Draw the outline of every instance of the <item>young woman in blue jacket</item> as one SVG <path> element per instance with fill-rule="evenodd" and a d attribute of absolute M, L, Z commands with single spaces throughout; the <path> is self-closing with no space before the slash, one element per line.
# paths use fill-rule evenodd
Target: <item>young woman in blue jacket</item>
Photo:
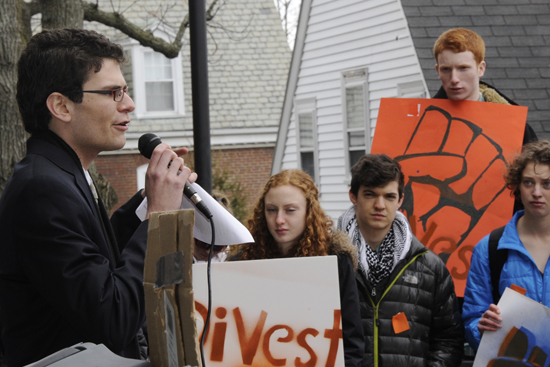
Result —
<path fill-rule="evenodd" d="M 503 234 L 498 243 L 497 250 L 508 249 L 508 255 L 500 275 L 498 290 L 500 295 L 513 284 L 526 289 L 526 296 L 546 306 L 550 306 L 550 277 L 545 275 L 550 268 L 548 260 L 550 256 L 550 142 L 543 140 L 524 145 L 520 155 L 517 156 L 509 166 L 505 178 L 506 184 L 516 199 L 521 201 L 525 209 L 517 212 L 504 228 Z M 495 331 L 501 327 L 500 309 L 493 300 L 489 261 L 489 236 L 485 236 L 474 248 L 465 292 L 463 312 L 466 339 L 474 349 L 478 348 L 483 333 Z"/>

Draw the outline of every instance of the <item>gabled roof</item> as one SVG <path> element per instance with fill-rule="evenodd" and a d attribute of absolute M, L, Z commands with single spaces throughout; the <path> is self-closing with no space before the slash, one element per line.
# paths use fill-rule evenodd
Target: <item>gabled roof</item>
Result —
<path fill-rule="evenodd" d="M 433 46 L 439 35 L 450 28 L 461 27 L 471 29 L 482 36 L 486 45 L 486 56 L 487 68 L 483 80 L 493 85 L 518 104 L 529 107 L 528 122 L 535 130 L 539 138 L 550 139 L 550 2 L 546 0 L 500 0 L 467 2 L 463 0 L 449 1 L 419 0 L 402 0 L 402 4 L 413 40 L 431 96 L 435 94 L 441 85 L 435 71 L 435 61 L 433 57 Z"/>
<path fill-rule="evenodd" d="M 271 172 L 273 174 L 278 173 L 281 169 L 282 159 L 286 144 L 285 144 L 292 113 L 294 96 L 298 80 L 298 74 L 300 70 L 301 60 L 303 53 L 308 23 L 312 0 L 302 0 L 297 25 L 296 36 L 290 66 L 281 116 L 280 121 L 279 128 Z"/>

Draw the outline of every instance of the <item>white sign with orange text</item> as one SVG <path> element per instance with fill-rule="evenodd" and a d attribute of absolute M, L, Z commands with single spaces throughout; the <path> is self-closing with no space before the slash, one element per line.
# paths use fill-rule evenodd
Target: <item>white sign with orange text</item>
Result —
<path fill-rule="evenodd" d="M 335 256 L 314 257 L 211 263 L 212 302 L 211 316 L 204 345 L 205 362 L 209 367 L 222 366 L 226 367 L 249 366 L 321 366 L 325 367 L 344 366 L 343 342 L 342 338 L 337 260 Z M 193 264 L 193 285 L 199 340 L 202 333 L 208 305 L 207 272 L 206 264 Z"/>

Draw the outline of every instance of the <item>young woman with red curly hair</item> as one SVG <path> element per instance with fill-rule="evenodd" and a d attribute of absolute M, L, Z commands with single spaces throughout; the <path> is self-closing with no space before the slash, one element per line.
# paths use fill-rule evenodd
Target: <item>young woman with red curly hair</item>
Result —
<path fill-rule="evenodd" d="M 240 245 L 235 256 L 229 260 L 250 260 L 295 257 L 336 255 L 338 260 L 342 322 L 345 362 L 346 367 L 361 366 L 364 352 L 364 340 L 360 317 L 358 293 L 354 273 L 357 263 L 356 251 L 346 234 L 332 229 L 333 222 L 325 213 L 321 207 L 318 198 L 318 190 L 310 176 L 300 170 L 285 170 L 273 176 L 268 180 L 248 222 L 248 226 L 256 243 Z"/>

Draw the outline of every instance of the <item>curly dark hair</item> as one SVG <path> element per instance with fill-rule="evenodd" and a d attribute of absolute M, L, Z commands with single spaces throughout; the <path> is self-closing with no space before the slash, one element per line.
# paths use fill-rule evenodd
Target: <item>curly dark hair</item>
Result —
<path fill-rule="evenodd" d="M 398 182 L 398 189 L 399 197 L 403 197 L 404 187 L 404 174 L 402 173 L 400 164 L 396 161 L 385 154 L 367 154 L 360 158 L 360 159 L 351 169 L 352 178 L 350 191 L 356 196 L 357 196 L 361 186 L 375 188 L 384 186 L 391 182 L 396 181 Z"/>
<path fill-rule="evenodd" d="M 124 52 L 121 46 L 111 42 L 104 36 L 94 31 L 79 29 L 57 29 L 53 30 L 45 30 L 33 36 L 28 43 L 18 62 L 17 99 L 25 130 L 30 133 L 47 130 L 52 116 L 46 104 L 47 98 L 56 91 L 66 96 L 75 103 L 81 103 L 83 97 L 82 86 L 89 78 L 92 71 L 98 73 L 101 69 L 104 59 L 112 59 L 121 64 L 125 61 Z"/>
<path fill-rule="evenodd" d="M 542 164 L 550 166 L 550 142 L 546 140 L 540 140 L 535 142 L 532 142 L 523 146 L 521 153 L 516 156 L 510 164 L 504 177 L 507 188 L 511 190 L 511 194 L 518 200 L 521 200 L 520 188 L 519 190 L 522 179 L 523 172 L 529 163 Z"/>
<path fill-rule="evenodd" d="M 271 188 L 287 185 L 291 185 L 300 189 L 306 200 L 306 223 L 304 232 L 297 245 L 289 250 L 290 256 L 300 257 L 313 256 L 327 256 L 330 243 L 332 220 L 325 213 L 321 207 L 318 198 L 318 190 L 310 175 L 300 170 L 295 169 L 283 171 L 271 177 L 266 184 L 248 221 L 248 227 L 256 243 L 240 245 L 238 251 L 241 255 L 242 260 L 266 259 L 282 257 L 276 242 L 268 229 L 265 212 L 265 197 Z"/>

